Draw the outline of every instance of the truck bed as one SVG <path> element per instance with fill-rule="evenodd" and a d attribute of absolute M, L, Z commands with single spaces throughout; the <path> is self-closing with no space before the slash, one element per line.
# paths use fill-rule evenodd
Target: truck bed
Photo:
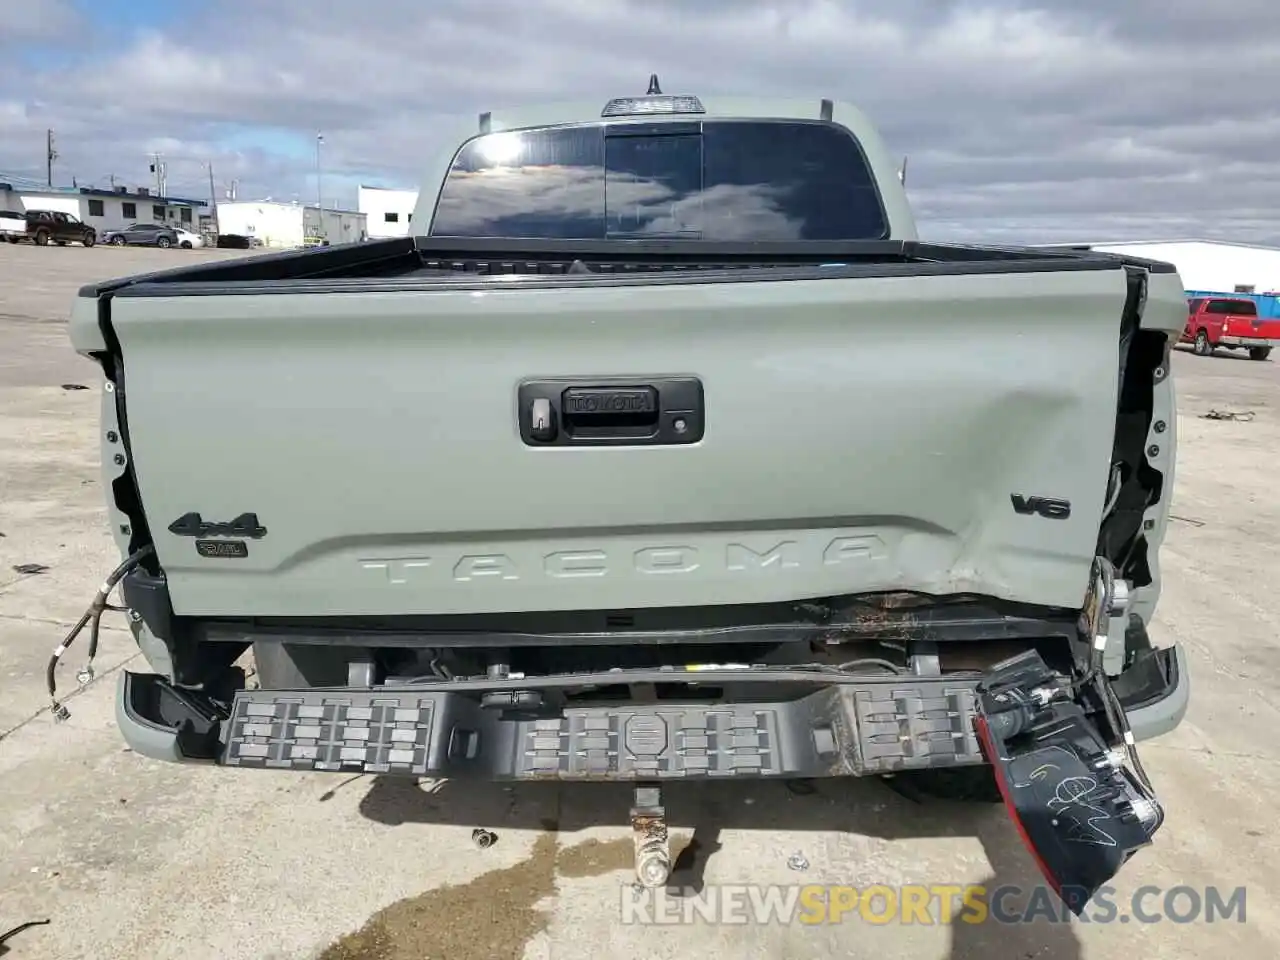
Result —
<path fill-rule="evenodd" d="M 908 243 L 718 248 L 678 243 L 589 245 L 527 244 L 404 239 L 200 266 L 85 288 L 72 325 L 77 349 L 106 358 L 123 392 L 128 474 L 136 484 L 176 614 L 192 616 L 311 617 L 447 615 L 763 603 L 881 591 L 979 595 L 1027 603 L 1076 608 L 1086 587 L 1106 491 L 1114 438 L 1097 426 L 1116 420 L 1121 319 L 1129 299 L 1129 272 L 1117 256 Z M 521 384 L 563 378 L 628 385 L 681 380 L 701 391 L 696 443 L 545 447 L 521 441 Z M 237 539 L 239 554 L 218 554 L 200 543 L 219 536 Z M 223 526 L 252 514 L 262 532 Z"/>

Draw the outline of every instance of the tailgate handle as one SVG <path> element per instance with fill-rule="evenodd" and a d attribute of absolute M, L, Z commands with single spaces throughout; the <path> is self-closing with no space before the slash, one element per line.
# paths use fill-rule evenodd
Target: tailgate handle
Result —
<path fill-rule="evenodd" d="M 577 378 L 524 381 L 518 388 L 518 410 L 519 428 L 524 444 L 532 446 L 674 445 L 695 443 L 702 439 L 704 428 L 703 390 L 701 382 L 693 376 L 618 380 Z"/>
<path fill-rule="evenodd" d="M 563 392 L 561 407 L 565 429 L 572 434 L 591 434 L 599 437 L 645 435 L 651 432 L 658 422 L 658 390 L 651 385 L 618 387 L 570 387 Z"/>

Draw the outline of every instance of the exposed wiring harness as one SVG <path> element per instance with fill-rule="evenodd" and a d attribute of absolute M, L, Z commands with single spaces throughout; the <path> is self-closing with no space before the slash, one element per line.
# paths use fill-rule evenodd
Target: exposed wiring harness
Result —
<path fill-rule="evenodd" d="M 1083 616 L 1082 632 L 1089 645 L 1089 655 L 1087 669 L 1079 684 L 1082 689 L 1103 676 L 1103 658 L 1105 644 L 1099 643 L 1099 638 L 1108 635 L 1105 622 L 1109 619 L 1115 595 L 1115 578 L 1114 569 L 1109 561 L 1099 558 L 1094 565 L 1094 590 L 1090 591 L 1093 608 Z"/>
<path fill-rule="evenodd" d="M 906 673 L 905 668 L 886 659 L 867 657 L 848 661 L 835 665 L 836 669 L 842 672 L 850 671 L 861 667 L 878 666 L 897 674 Z"/>
<path fill-rule="evenodd" d="M 1097 688 L 1109 721 L 1114 729 L 1120 734 L 1125 754 L 1135 776 L 1143 787 L 1149 794 L 1154 795 L 1154 788 L 1140 760 L 1136 746 L 1136 742 L 1129 725 L 1125 711 L 1113 687 L 1104 675 L 1099 675 L 1097 679 Z M 1160 820 L 1153 829 L 1158 829 L 1163 819 L 1163 811 L 1160 812 Z"/>
<path fill-rule="evenodd" d="M 1095 593 L 1091 592 L 1093 600 L 1092 609 L 1082 618 L 1085 636 L 1089 643 L 1089 659 L 1085 674 L 1077 686 L 1078 690 L 1093 685 L 1112 730 L 1119 735 L 1123 751 L 1135 776 L 1146 791 L 1154 795 L 1154 789 L 1138 755 L 1136 744 L 1123 705 L 1105 673 L 1104 664 L 1105 641 L 1109 634 L 1108 628 L 1116 590 L 1115 570 L 1111 563 L 1099 557 L 1095 565 Z"/>
<path fill-rule="evenodd" d="M 86 611 L 53 652 L 46 669 L 46 682 L 51 702 L 50 709 L 56 721 L 63 721 L 70 717 L 70 711 L 57 699 L 56 670 L 62 656 L 86 626 L 90 626 L 90 636 L 87 662 L 78 675 L 82 686 L 93 678 L 93 661 L 96 655 L 99 640 L 101 615 L 107 610 L 122 612 L 125 608 L 108 603 L 109 596 L 121 579 L 140 564 L 142 560 L 154 553 L 154 547 L 149 545 L 133 553 L 110 573 L 100 587 Z"/>

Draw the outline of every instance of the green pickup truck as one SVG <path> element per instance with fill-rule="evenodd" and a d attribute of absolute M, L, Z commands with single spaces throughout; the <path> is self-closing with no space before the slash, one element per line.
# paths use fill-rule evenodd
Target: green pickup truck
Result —
<path fill-rule="evenodd" d="M 104 370 L 101 435 L 110 524 L 123 557 L 81 624 L 95 624 L 117 582 L 149 671 L 121 675 L 117 716 L 125 741 L 147 758 L 226 767 L 497 780 L 626 781 L 635 785 L 636 869 L 643 883 L 664 883 L 669 867 L 661 790 L 670 780 L 892 776 L 940 793 L 1005 803 L 1052 885 L 1077 912 L 1165 819 L 1134 746 L 1179 724 L 1190 694 L 1185 655 L 1149 636 L 1174 473 L 1176 416 L 1168 355 L 1186 320 L 1182 283 L 1171 265 L 1093 252 L 921 242 L 895 165 L 865 115 L 846 103 L 663 95 L 653 83 L 649 95 L 480 115 L 425 171 L 412 236 L 192 266 L 84 287 L 69 327 L 75 348 Z M 253 683 L 238 665 L 252 651 Z"/>

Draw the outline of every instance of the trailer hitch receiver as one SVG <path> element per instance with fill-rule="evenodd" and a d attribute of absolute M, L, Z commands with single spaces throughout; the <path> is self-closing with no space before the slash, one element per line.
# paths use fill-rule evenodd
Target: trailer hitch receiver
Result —
<path fill-rule="evenodd" d="M 667 882 L 671 869 L 668 832 L 660 785 L 640 785 L 635 788 L 631 817 L 631 822 L 635 847 L 635 872 L 638 881 L 642 886 L 651 888 L 663 886 Z"/>

